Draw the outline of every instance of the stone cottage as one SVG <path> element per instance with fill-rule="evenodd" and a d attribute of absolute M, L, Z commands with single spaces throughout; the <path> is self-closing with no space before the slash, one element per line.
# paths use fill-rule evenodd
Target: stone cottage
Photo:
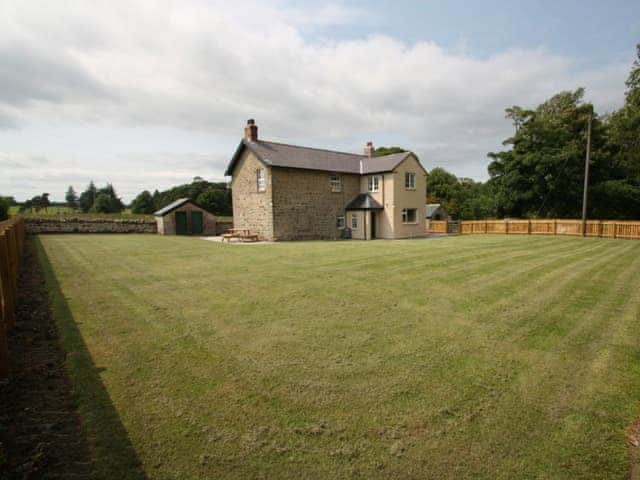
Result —
<path fill-rule="evenodd" d="M 245 133 L 228 166 L 225 175 L 231 176 L 234 228 L 250 230 L 266 240 L 333 239 L 348 237 L 359 239 L 393 239 L 419 237 L 425 234 L 425 204 L 427 172 L 413 152 L 405 152 L 375 157 L 373 143 L 368 142 L 362 154 L 347 153 L 260 140 L 256 123 L 252 119 L 247 122 Z"/>

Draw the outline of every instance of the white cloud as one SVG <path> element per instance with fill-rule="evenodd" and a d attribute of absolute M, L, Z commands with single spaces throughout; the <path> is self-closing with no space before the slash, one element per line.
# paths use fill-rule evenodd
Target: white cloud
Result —
<path fill-rule="evenodd" d="M 310 41 L 304 32 L 357 21 L 364 13 L 336 2 L 305 10 L 292 8 L 283 3 L 195 1 L 134 2 L 13 2 L 0 4 L 0 141 L 3 135 L 12 147 L 4 153 L 18 159 L 26 154 L 49 158 L 48 166 L 40 167 L 41 180 L 29 183 L 35 191 L 22 192 L 11 185 L 27 184 L 18 167 L 0 182 L 0 189 L 22 197 L 53 188 L 53 180 L 71 183 L 59 178 L 70 158 L 91 153 L 90 138 L 74 134 L 73 124 L 135 132 L 141 138 L 133 151 L 113 133 L 114 142 L 95 142 L 95 161 L 86 161 L 82 178 L 104 175 L 127 193 L 165 185 L 185 174 L 222 176 L 222 165 L 232 153 L 246 118 L 255 117 L 266 137 L 292 142 L 359 149 L 365 140 L 399 143 L 418 152 L 429 168 L 441 164 L 457 173 L 478 177 L 486 173 L 486 152 L 500 147 L 500 141 L 512 132 L 504 118 L 503 109 L 514 104 L 533 106 L 560 90 L 584 86 L 600 111 L 612 110 L 622 102 L 627 65 L 613 64 L 582 71 L 576 60 L 538 49 L 512 49 L 480 60 L 464 53 L 464 49 L 448 51 L 429 41 L 406 45 L 401 39 L 378 34 L 355 40 Z M 158 127 L 186 132 L 175 145 L 185 146 L 184 135 L 210 135 L 211 145 L 163 154 L 153 133 Z M 38 132 L 63 125 L 67 138 L 32 142 L 34 125 L 40 125 Z M 132 170 L 140 153 L 156 162 L 149 173 Z M 216 160 L 209 169 L 186 161 L 193 154 Z M 126 159 L 119 170 L 111 170 L 106 158 Z M 161 144 L 167 147 L 172 139 L 163 138 Z"/>

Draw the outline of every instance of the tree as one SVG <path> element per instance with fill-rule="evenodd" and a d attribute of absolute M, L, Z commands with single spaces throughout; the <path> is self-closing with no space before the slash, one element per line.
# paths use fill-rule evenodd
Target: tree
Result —
<path fill-rule="evenodd" d="M 87 187 L 81 194 L 79 198 L 79 205 L 81 210 L 85 213 L 89 212 L 92 208 L 94 204 L 96 197 L 97 193 L 97 189 L 93 181 L 91 181 Z"/>
<path fill-rule="evenodd" d="M 0 221 L 6 220 L 8 219 L 9 211 L 9 201 L 4 197 L 0 196 Z"/>
<path fill-rule="evenodd" d="M 212 209 L 212 213 L 219 215 L 232 215 L 231 196 L 231 190 L 226 182 L 209 182 L 198 177 L 194 177 L 193 182 L 176 186 L 168 190 L 160 192 L 156 189 L 152 195 L 153 205 L 155 210 L 159 209 L 180 198 L 190 198 L 200 203 L 201 199 L 204 204 L 205 208 Z M 210 190 L 214 190 L 221 193 L 212 194 Z M 200 197 L 206 191 L 207 195 Z"/>
<path fill-rule="evenodd" d="M 152 214 L 156 209 L 154 204 L 154 200 L 152 194 L 148 190 L 144 190 L 134 199 L 131 205 L 132 213 L 139 214 Z"/>
<path fill-rule="evenodd" d="M 94 203 L 92 207 L 92 211 L 98 213 L 113 213 L 111 210 L 112 206 L 111 203 L 112 201 L 111 196 L 103 192 L 97 193 L 97 195 Z"/>
<path fill-rule="evenodd" d="M 612 160 L 609 166 L 608 177 L 602 185 L 597 185 L 592 190 L 592 204 L 596 213 L 600 216 L 610 210 L 616 218 L 637 218 L 640 211 L 640 44 L 637 44 L 637 55 L 626 83 L 625 104 L 621 109 L 611 115 L 608 120 L 608 144 Z"/>
<path fill-rule="evenodd" d="M 213 213 L 220 215 L 228 215 L 231 213 L 228 208 L 230 204 L 227 191 L 217 188 L 209 188 L 204 191 L 197 197 L 196 201 L 200 206 Z"/>
<path fill-rule="evenodd" d="M 119 213 L 124 209 L 124 205 L 120 198 L 118 197 L 112 184 L 108 183 L 106 186 L 97 190 L 95 200 L 91 210 L 97 213 Z"/>
<path fill-rule="evenodd" d="M 50 205 L 49 197 L 50 193 L 43 193 L 39 198 L 39 205 L 40 209 L 44 209 L 46 211 Z"/>
<path fill-rule="evenodd" d="M 66 204 L 70 209 L 75 210 L 78 208 L 78 200 L 77 195 L 73 187 L 74 186 L 69 186 L 65 196 Z"/>
<path fill-rule="evenodd" d="M 507 110 L 507 117 L 513 121 L 516 130 L 513 136 L 505 140 L 502 144 L 511 146 L 510 150 L 487 154 L 492 160 L 489 166 L 490 184 L 496 193 L 497 213 L 501 216 L 530 217 L 575 217 L 580 215 L 582 199 L 582 188 L 586 138 L 587 117 L 594 112 L 592 105 L 583 102 L 584 90 L 580 88 L 572 92 L 561 92 L 532 110 L 513 107 Z M 599 182 L 606 173 L 607 153 L 604 144 L 605 133 L 603 125 L 596 114 L 593 121 L 592 148 L 592 182 Z"/>
<path fill-rule="evenodd" d="M 440 167 L 433 168 L 427 178 L 427 202 L 432 203 L 441 203 L 452 217 L 464 219 L 477 219 L 495 216 L 495 207 L 494 196 L 490 186 L 486 183 L 478 182 L 468 178 L 460 178 Z"/>
<path fill-rule="evenodd" d="M 406 152 L 407 150 L 397 146 L 387 147 L 382 146 L 375 149 L 374 152 L 373 156 L 376 157 L 382 156 L 395 153 L 399 153 Z"/>

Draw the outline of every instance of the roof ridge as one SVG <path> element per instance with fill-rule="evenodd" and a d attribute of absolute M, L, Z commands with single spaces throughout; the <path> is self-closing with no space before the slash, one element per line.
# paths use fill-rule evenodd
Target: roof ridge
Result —
<path fill-rule="evenodd" d="M 324 148 L 312 147 L 281 142 L 272 141 L 268 140 L 262 140 L 258 139 L 255 143 L 269 143 L 279 145 L 287 146 L 297 148 L 302 148 L 311 150 L 322 151 L 331 153 L 335 153 L 343 155 L 355 156 L 360 157 L 373 159 L 376 158 L 382 158 L 394 155 L 408 154 L 412 153 L 409 149 L 401 152 L 388 153 L 384 155 L 368 157 L 368 155 L 335 150 Z M 249 145 L 253 142 L 248 142 Z"/>

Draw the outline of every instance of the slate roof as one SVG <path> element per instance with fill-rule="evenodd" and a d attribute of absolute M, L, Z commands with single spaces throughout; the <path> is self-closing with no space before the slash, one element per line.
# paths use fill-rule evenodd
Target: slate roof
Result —
<path fill-rule="evenodd" d="M 425 217 L 427 218 L 431 218 L 437 209 L 441 208 L 441 204 L 427 204 L 426 207 L 426 213 Z"/>
<path fill-rule="evenodd" d="M 155 212 L 154 211 L 154 216 L 163 216 L 177 208 L 187 203 L 191 203 L 196 206 L 206 211 L 207 210 L 197 204 L 189 198 L 181 198 L 171 203 Z"/>
<path fill-rule="evenodd" d="M 361 193 L 354 198 L 345 208 L 345 210 L 374 210 L 383 209 L 383 206 L 375 200 L 372 196 L 367 193 Z"/>
<path fill-rule="evenodd" d="M 256 141 L 248 141 L 244 138 L 239 145 L 225 173 L 228 176 L 232 175 L 235 166 L 245 148 L 249 148 L 266 166 L 296 168 L 354 174 L 371 174 L 391 171 L 412 152 L 405 152 L 370 158 L 366 155 L 320 149 L 260 140 Z"/>

